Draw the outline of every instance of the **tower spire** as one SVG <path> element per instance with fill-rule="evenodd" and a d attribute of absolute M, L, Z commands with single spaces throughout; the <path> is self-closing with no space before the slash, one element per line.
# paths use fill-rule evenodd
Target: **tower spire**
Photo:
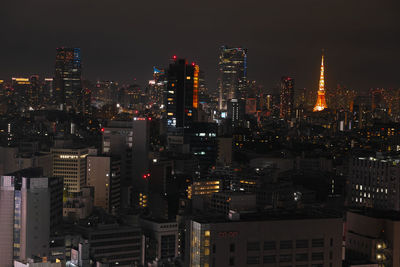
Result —
<path fill-rule="evenodd" d="M 324 52 L 322 49 L 322 56 L 321 61 L 320 72 L 319 87 L 318 92 L 317 101 L 313 109 L 314 112 L 323 110 L 328 107 L 327 106 L 325 99 L 325 88 L 324 69 Z"/>

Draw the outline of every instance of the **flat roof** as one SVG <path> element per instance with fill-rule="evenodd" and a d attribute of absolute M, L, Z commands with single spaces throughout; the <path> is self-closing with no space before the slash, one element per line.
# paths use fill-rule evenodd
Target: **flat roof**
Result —
<path fill-rule="evenodd" d="M 395 221 L 400 221 L 400 212 L 392 210 L 384 210 L 370 209 L 366 208 L 368 209 L 349 209 L 347 212 L 355 213 L 361 215 L 378 219 L 385 219 Z"/>
<path fill-rule="evenodd" d="M 343 213 L 333 210 L 318 208 L 313 208 L 311 209 L 303 209 L 299 210 L 295 209 L 287 210 L 275 210 L 258 212 L 246 213 L 240 213 L 240 220 L 231 220 L 225 216 L 202 216 L 194 217 L 193 221 L 201 223 L 215 223 L 238 222 L 261 221 L 285 221 L 296 220 L 319 219 L 339 219 L 343 218 Z"/>

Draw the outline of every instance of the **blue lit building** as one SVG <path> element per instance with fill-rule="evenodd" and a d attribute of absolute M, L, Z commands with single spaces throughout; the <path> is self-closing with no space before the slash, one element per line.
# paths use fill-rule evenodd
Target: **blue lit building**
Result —
<path fill-rule="evenodd" d="M 56 104 L 59 109 L 66 110 L 74 109 L 76 111 L 81 112 L 83 104 L 82 96 L 81 69 L 81 52 L 80 48 L 68 48 L 62 47 L 57 49 L 55 66 L 55 70 L 54 85 L 55 86 L 54 93 L 54 104 Z"/>

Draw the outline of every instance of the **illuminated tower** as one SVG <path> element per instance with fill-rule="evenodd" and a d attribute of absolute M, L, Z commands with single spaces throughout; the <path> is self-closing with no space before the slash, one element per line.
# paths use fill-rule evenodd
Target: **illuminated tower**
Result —
<path fill-rule="evenodd" d="M 218 83 L 219 95 L 219 109 L 226 111 L 228 103 L 232 99 L 244 99 L 246 95 L 247 75 L 247 49 L 241 47 L 231 48 L 223 45 L 220 49 L 220 53 L 218 66 L 219 70 L 219 79 Z"/>
<path fill-rule="evenodd" d="M 327 106 L 325 98 L 325 89 L 324 70 L 324 55 L 322 55 L 321 65 L 320 74 L 319 87 L 317 99 L 316 103 L 313 109 L 314 112 L 323 110 L 328 107 Z"/>

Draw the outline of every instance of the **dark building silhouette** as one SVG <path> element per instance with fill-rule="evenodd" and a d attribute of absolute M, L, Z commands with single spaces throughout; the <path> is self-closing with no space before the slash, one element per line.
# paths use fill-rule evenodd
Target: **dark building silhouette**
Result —
<path fill-rule="evenodd" d="M 199 67 L 194 63 L 189 64 L 185 59 L 177 59 L 174 55 L 174 62 L 169 67 L 167 71 L 167 84 L 166 97 L 167 125 L 170 128 L 181 128 L 186 126 L 196 118 L 198 103 L 198 89 Z"/>

